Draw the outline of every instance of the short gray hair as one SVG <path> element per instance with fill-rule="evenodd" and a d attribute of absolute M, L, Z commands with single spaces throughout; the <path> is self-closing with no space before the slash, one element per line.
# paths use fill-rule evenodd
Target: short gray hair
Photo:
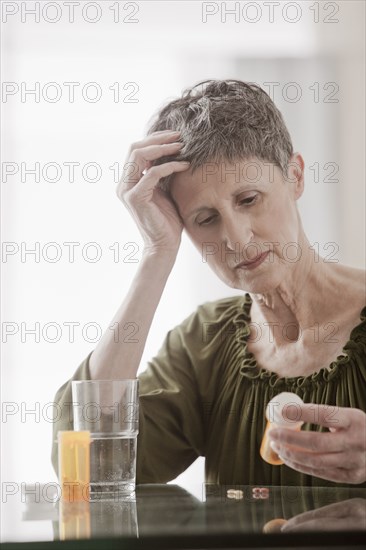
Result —
<path fill-rule="evenodd" d="M 246 160 L 252 157 L 276 164 L 285 175 L 293 149 L 291 139 L 282 116 L 268 94 L 255 83 L 249 83 L 238 80 L 206 80 L 184 90 L 181 97 L 171 101 L 160 109 L 149 124 L 147 134 L 161 130 L 177 130 L 181 132 L 180 140 L 185 143 L 178 155 L 162 157 L 153 163 L 156 165 L 173 160 L 188 160 L 192 171 L 209 162 L 214 162 Z M 159 181 L 159 187 L 167 191 L 174 174 Z"/>

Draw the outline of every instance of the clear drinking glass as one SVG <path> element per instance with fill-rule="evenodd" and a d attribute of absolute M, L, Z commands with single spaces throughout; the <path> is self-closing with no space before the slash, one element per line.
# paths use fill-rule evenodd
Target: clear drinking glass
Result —
<path fill-rule="evenodd" d="M 110 498 L 115 500 L 120 496 L 131 495 L 135 489 L 136 467 L 136 455 L 139 413 L 138 408 L 138 379 L 119 380 L 72 381 L 72 387 L 74 430 L 89 430 L 91 434 L 90 457 L 90 500 L 94 500 Z"/>

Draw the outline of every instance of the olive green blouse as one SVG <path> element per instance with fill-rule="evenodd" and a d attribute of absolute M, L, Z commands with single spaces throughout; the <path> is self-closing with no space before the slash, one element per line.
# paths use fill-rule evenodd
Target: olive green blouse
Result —
<path fill-rule="evenodd" d="M 247 339 L 250 332 L 250 312 L 252 301 L 248 293 L 243 296 L 231 297 L 202 305 L 182 323 L 168 333 L 160 351 L 149 363 L 147 369 L 140 376 L 140 429 L 137 454 L 137 483 L 161 483 L 174 479 L 199 456 L 205 456 L 205 477 L 207 483 L 251 485 L 284 485 L 335 486 L 332 482 L 300 473 L 284 465 L 272 466 L 262 460 L 259 451 L 265 425 L 265 408 L 270 399 L 284 391 L 295 392 L 306 402 L 336 406 L 358 408 L 366 412 L 366 305 L 360 314 L 361 323 L 353 329 L 341 355 L 328 367 L 308 376 L 282 378 L 257 366 L 255 358 L 247 349 Z M 54 444 L 52 458 L 54 466 L 57 471 L 57 446 L 55 442 L 57 430 L 74 429 L 69 409 L 54 424 Z M 54 399 L 62 409 L 72 401 L 70 380 L 60 388 Z M 77 370 L 72 380 L 90 379 L 89 355 Z M 305 425 L 303 429 L 325 430 L 319 426 Z"/>

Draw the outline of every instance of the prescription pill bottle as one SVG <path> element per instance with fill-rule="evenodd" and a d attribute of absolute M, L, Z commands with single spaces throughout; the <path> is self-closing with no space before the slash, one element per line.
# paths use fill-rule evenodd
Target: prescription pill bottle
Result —
<path fill-rule="evenodd" d="M 260 454 L 263 459 L 270 464 L 275 465 L 281 465 L 283 462 L 270 446 L 270 440 L 268 434 L 269 430 L 273 428 L 285 428 L 300 431 L 303 421 L 299 420 L 300 416 L 300 405 L 304 403 L 299 396 L 290 392 L 283 392 L 272 399 L 268 404 L 266 408 L 266 416 L 267 422 L 260 450 Z M 289 420 L 284 414 L 286 408 L 291 405 L 298 408 L 298 413 L 293 420 Z"/>
<path fill-rule="evenodd" d="M 59 478 L 61 486 L 61 499 L 70 502 L 81 501 L 88 501 L 89 497 L 90 475 L 90 446 L 91 440 L 89 431 L 58 431 L 58 449 L 59 471 Z"/>

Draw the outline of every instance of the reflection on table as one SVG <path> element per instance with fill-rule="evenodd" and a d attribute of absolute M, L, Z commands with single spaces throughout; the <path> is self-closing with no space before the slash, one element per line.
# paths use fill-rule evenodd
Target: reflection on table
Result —
<path fill-rule="evenodd" d="M 349 532 L 348 542 L 355 544 L 355 535 L 362 536 L 362 531 L 366 531 L 366 489 L 323 487 L 277 487 L 257 488 L 246 486 L 224 486 L 204 484 L 202 488 L 202 498 L 198 499 L 181 487 L 173 485 L 139 485 L 130 498 L 117 498 L 113 500 L 73 503 L 58 501 L 49 504 L 48 508 L 36 502 L 28 502 L 22 520 L 43 519 L 52 519 L 53 524 L 54 540 L 81 539 L 108 539 L 115 537 L 144 542 L 155 538 L 170 540 L 172 548 L 178 539 L 185 539 L 189 548 L 194 537 L 198 537 L 204 547 L 208 547 L 215 537 L 225 537 L 228 548 L 236 535 L 251 541 L 255 536 L 259 546 L 265 543 L 269 535 L 279 536 L 285 545 L 289 536 L 299 532 L 302 538 L 306 532 Z"/>

